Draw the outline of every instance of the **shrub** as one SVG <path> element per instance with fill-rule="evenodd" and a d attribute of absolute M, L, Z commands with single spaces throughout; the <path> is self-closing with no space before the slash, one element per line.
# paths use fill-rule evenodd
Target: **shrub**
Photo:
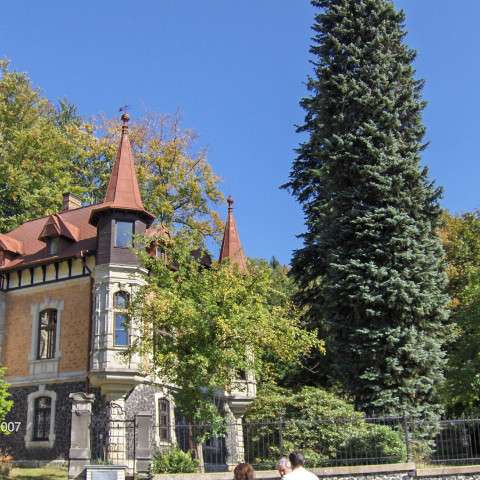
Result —
<path fill-rule="evenodd" d="M 195 473 L 198 468 L 198 461 L 192 458 L 191 452 L 185 452 L 177 448 L 173 448 L 168 450 L 156 453 L 153 458 L 152 465 L 152 473 L 156 474 L 167 473 Z"/>
<path fill-rule="evenodd" d="M 316 387 L 304 387 L 297 392 L 277 387 L 262 390 L 245 417 L 245 428 L 248 439 L 246 450 L 248 459 L 255 464 L 265 463 L 293 450 L 301 450 L 304 454 L 307 467 L 315 467 L 353 463 L 393 463 L 403 461 L 406 457 L 406 448 L 401 434 L 392 427 L 367 423 L 363 413 L 356 411 L 350 402 L 332 393 Z M 278 438 L 282 437 L 283 449 L 280 451 Z"/>
<path fill-rule="evenodd" d="M 357 459 L 355 463 L 374 463 L 379 464 L 405 462 L 407 457 L 406 445 L 401 433 L 388 426 L 382 425 L 378 425 L 366 424 L 364 431 L 359 431 L 357 435 L 348 440 L 344 446 L 338 452 L 338 459 L 337 464 L 349 464 L 348 459 L 353 458 Z"/>

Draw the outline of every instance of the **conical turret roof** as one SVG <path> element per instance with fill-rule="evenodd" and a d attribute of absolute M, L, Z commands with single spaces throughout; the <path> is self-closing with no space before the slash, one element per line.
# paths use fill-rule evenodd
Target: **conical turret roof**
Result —
<path fill-rule="evenodd" d="M 234 201 L 230 195 L 227 200 L 228 206 L 228 210 L 224 233 L 219 260 L 222 261 L 228 258 L 231 263 L 238 265 L 239 269 L 243 272 L 247 270 L 247 265 L 246 260 L 241 243 L 235 220 L 233 213 L 233 205 Z"/>
<path fill-rule="evenodd" d="M 123 123 L 121 137 L 115 163 L 110 178 L 105 197 L 104 202 L 93 210 L 90 221 L 92 224 L 96 224 L 99 213 L 106 210 L 120 210 L 135 211 L 141 213 L 147 224 L 151 224 L 155 218 L 154 215 L 146 211 L 141 197 L 135 166 L 133 154 L 128 134 L 128 126 L 129 116 L 125 112 L 122 116 Z"/>

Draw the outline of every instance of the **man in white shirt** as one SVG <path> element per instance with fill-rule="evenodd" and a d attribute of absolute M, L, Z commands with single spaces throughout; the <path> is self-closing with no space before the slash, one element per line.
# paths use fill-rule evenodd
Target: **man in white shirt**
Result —
<path fill-rule="evenodd" d="M 317 476 L 310 472 L 305 469 L 304 466 L 305 460 L 303 454 L 299 452 L 293 452 L 289 455 L 289 459 L 291 464 L 292 472 L 284 476 L 282 480 L 319 480 Z"/>

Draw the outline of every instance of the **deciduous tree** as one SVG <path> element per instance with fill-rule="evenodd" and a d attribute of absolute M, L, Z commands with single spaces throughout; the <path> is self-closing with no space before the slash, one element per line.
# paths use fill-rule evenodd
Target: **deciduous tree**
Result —
<path fill-rule="evenodd" d="M 82 189 L 74 184 L 71 161 L 77 153 L 77 146 L 67 133 L 66 126 L 61 120 L 66 104 L 55 107 L 35 89 L 25 74 L 9 70 L 7 60 L 0 62 L 0 232 L 7 231 L 28 220 L 58 211 L 62 203 L 62 193 L 69 191 L 77 194 L 82 193 Z"/>
<path fill-rule="evenodd" d="M 442 226 L 439 230 L 446 254 L 447 270 L 449 281 L 449 292 L 451 296 L 451 329 L 445 385 L 443 389 L 444 404 L 451 415 L 476 414 L 480 412 L 479 404 L 480 400 L 480 362 L 478 345 L 480 341 L 480 216 L 478 212 L 473 212 L 460 215 L 452 215 L 445 212 L 442 219 Z"/>
<path fill-rule="evenodd" d="M 139 336 L 132 344 L 129 354 L 137 353 L 143 358 L 152 359 L 145 364 L 145 371 L 157 377 L 170 387 L 178 408 L 192 422 L 216 422 L 222 414 L 213 406 L 213 399 L 218 391 L 231 392 L 238 384 L 237 372 L 251 372 L 257 381 L 274 378 L 279 369 L 277 363 L 288 364 L 299 362 L 312 349 L 322 349 L 322 344 L 316 337 L 315 332 L 308 332 L 301 328 L 299 313 L 286 296 L 272 304 L 270 298 L 274 281 L 271 269 L 251 264 L 247 272 L 240 272 L 236 266 L 225 262 L 204 266 L 204 256 L 190 254 L 197 246 L 190 237 L 181 235 L 174 239 L 162 238 L 157 239 L 168 261 L 139 252 L 149 272 L 146 285 L 139 290 L 131 306 L 131 319 L 138 319 Z"/>

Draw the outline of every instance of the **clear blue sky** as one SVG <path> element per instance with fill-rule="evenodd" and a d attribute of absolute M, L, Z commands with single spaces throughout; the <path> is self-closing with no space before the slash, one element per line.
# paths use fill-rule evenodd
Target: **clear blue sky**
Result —
<path fill-rule="evenodd" d="M 294 131 L 294 124 L 302 122 L 303 114 L 297 103 L 305 91 L 304 82 L 310 69 L 308 49 L 313 10 L 307 0 L 252 0 L 241 2 L 226 0 L 125 0 L 47 1 L 16 0 L 3 3 L 0 21 L 0 56 L 10 58 L 15 68 L 27 72 L 50 99 L 66 97 L 77 105 L 81 114 L 88 116 L 102 112 L 115 116 L 120 105 L 129 104 L 132 116 L 146 109 L 167 113 L 181 110 L 185 127 L 193 128 L 199 135 L 199 146 L 207 146 L 214 169 L 222 178 L 222 190 L 236 199 L 236 214 L 244 247 L 249 256 L 270 258 L 273 254 L 288 264 L 293 249 L 301 245 L 296 235 L 304 229 L 301 210 L 290 195 L 277 187 L 286 181 L 299 137 Z M 479 0 L 396 0 L 396 4 L 407 12 L 408 43 L 419 51 L 417 65 L 418 75 L 426 80 L 425 98 L 429 103 L 425 116 L 430 146 L 424 156 L 432 177 L 445 188 L 443 205 L 457 213 L 480 207 L 480 168 L 478 143 L 480 138 L 480 30 L 478 26 L 480 4 Z"/>

